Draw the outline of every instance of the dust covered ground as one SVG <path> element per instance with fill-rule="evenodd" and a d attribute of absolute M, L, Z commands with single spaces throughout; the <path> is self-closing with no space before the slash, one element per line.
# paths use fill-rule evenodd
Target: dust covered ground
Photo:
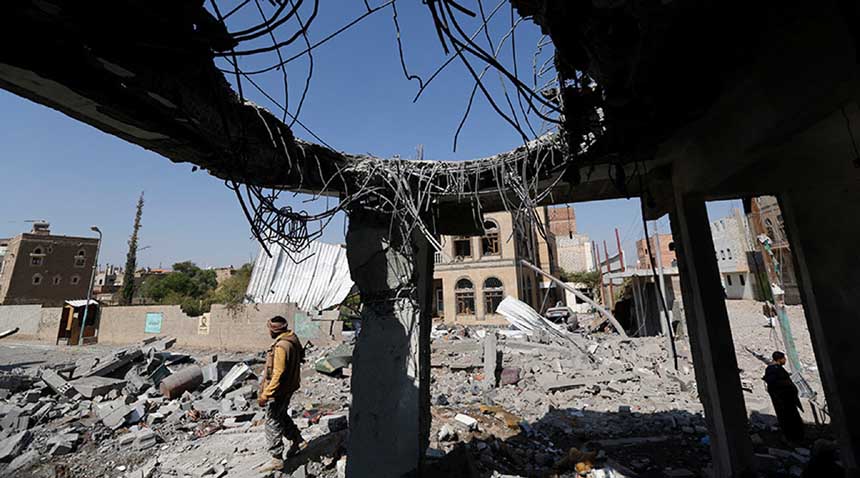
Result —
<path fill-rule="evenodd" d="M 706 476 L 710 464 L 708 438 L 686 339 L 678 339 L 679 366 L 676 371 L 664 337 L 621 339 L 613 334 L 573 334 L 574 342 L 540 341 L 497 329 L 453 327 L 435 324 L 432 348 L 431 410 L 433 418 L 426 474 L 432 476 L 558 476 L 627 477 Z M 108 375 L 128 382 L 125 387 L 91 399 L 61 395 L 40 378 L 46 370 L 75 374 L 92 372 L 95 358 L 113 357 L 118 349 L 135 349 L 100 345 L 79 348 L 15 342 L 13 337 L 0 342 L 0 384 L 8 390 L 0 403 L 0 476 L 41 477 L 241 477 L 264 476 L 254 470 L 268 460 L 260 410 L 256 403 L 256 383 L 262 367 L 260 351 L 242 353 L 165 349 L 138 359 Z M 765 365 L 758 357 L 783 349 L 778 332 L 765 327 L 758 302 L 727 301 L 753 441 L 765 476 L 798 476 L 808 460 L 812 439 L 828 436 L 827 426 L 815 427 L 812 407 L 804 403 L 809 437 L 804 443 L 787 444 L 775 427 L 774 413 L 761 378 Z M 332 351 L 309 348 L 302 388 L 292 399 L 292 413 L 312 446 L 277 476 L 342 477 L 346 459 L 346 422 L 350 401 L 350 368 L 328 375 L 315 371 L 314 364 Z M 175 372 L 194 366 L 220 370 L 215 378 L 178 399 L 163 398 L 147 374 L 160 360 Z M 801 307 L 788 307 L 805 377 L 823 405 L 821 387 Z M 485 368 L 485 348 L 495 334 L 498 363 Z M 219 389 L 234 367 L 243 374 Z M 594 362 L 576 348 L 590 352 Z"/>

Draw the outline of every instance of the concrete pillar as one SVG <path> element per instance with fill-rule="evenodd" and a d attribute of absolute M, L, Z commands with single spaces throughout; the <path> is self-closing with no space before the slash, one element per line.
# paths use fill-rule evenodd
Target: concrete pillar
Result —
<path fill-rule="evenodd" d="M 705 204 L 702 199 L 685 197 L 676 192 L 675 209 L 670 216 L 681 280 L 681 288 L 685 306 L 686 320 L 700 399 L 703 405 L 710 436 L 714 471 L 714 476 L 720 478 L 753 476 L 753 450 L 748 430 L 748 422 L 732 337 Z"/>
<path fill-rule="evenodd" d="M 392 221 L 391 216 L 363 210 L 355 210 L 350 212 L 347 239 L 347 255 L 352 277 L 359 289 L 363 306 L 361 315 L 362 327 L 353 356 L 352 395 L 348 448 L 347 477 L 399 477 L 418 469 L 429 444 L 430 408 L 430 309 L 433 273 L 432 250 L 424 237 L 414 232 L 403 230 L 407 225 Z"/>
<path fill-rule="evenodd" d="M 850 477 L 860 477 L 860 369 L 854 364 L 860 340 L 860 256 L 857 252 L 858 237 L 860 237 L 860 216 L 855 209 L 860 202 L 860 191 L 856 183 L 841 187 L 836 186 L 818 190 L 789 191 L 780 196 L 780 203 L 794 259 L 802 300 L 831 419 L 831 424 L 840 446 L 842 461 Z"/>

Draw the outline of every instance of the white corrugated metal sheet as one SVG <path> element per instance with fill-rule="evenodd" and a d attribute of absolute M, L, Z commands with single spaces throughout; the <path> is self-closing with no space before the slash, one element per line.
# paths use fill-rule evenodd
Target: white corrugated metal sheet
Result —
<path fill-rule="evenodd" d="M 256 261 L 246 294 L 250 303 L 297 303 L 299 308 L 306 311 L 323 310 L 339 305 L 346 298 L 353 286 L 347 261 L 345 248 L 340 245 L 314 241 L 302 252 L 291 257 L 280 245 L 268 244 L 272 257 L 268 256 L 262 248 Z"/>
<path fill-rule="evenodd" d="M 80 299 L 78 300 L 69 300 L 65 301 L 65 303 L 75 308 L 80 307 L 87 305 L 87 300 L 85 299 Z M 96 305 L 99 303 L 98 302 L 94 300 L 90 300 L 89 303 L 91 305 Z"/>

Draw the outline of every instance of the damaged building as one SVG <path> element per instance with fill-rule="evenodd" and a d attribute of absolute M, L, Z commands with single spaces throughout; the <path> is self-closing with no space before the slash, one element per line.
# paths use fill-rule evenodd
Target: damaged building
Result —
<path fill-rule="evenodd" d="M 412 161 L 346 153 L 298 139 L 281 119 L 237 95 L 222 72 L 212 60 L 244 53 L 241 35 L 232 35 L 222 19 L 200 5 L 124 0 L 108 4 L 57 0 L 13 1 L 0 20 L 0 87 L 176 161 L 193 163 L 249 194 L 247 213 L 255 235 L 294 245 L 302 241 L 296 225 L 316 220 L 272 205 L 268 190 L 322 193 L 342 199 L 339 207 L 349 213 L 346 253 L 352 277 L 362 296 L 362 327 L 352 360 L 346 476 L 403 476 L 425 465 L 431 430 L 431 323 L 436 236 L 479 237 L 487 231 L 479 215 L 539 205 L 628 197 L 641 197 L 645 219 L 670 216 L 696 389 L 702 408 L 713 477 L 745 477 L 768 469 L 751 436 L 745 399 L 706 201 L 772 195 L 779 203 L 841 464 L 849 477 L 860 475 L 860 375 L 847 364 L 860 334 L 856 318 L 860 293 L 860 265 L 850 237 L 856 236 L 860 217 L 844 211 L 860 201 L 860 157 L 855 139 L 860 118 L 858 72 L 860 16 L 856 2 L 836 1 L 783 3 L 510 0 L 516 14 L 537 24 L 553 43 L 559 80 L 553 102 L 534 92 L 529 99 L 559 111 L 560 133 L 543 136 L 515 150 L 472 161 Z M 467 7 L 445 0 L 424 3 L 428 19 L 447 49 L 469 38 L 449 26 Z"/>

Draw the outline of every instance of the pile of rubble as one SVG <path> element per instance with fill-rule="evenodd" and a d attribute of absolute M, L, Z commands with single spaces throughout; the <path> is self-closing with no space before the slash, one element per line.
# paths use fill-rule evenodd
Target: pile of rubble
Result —
<path fill-rule="evenodd" d="M 259 379 L 253 369 L 260 370 L 264 361 L 261 353 L 238 360 L 221 360 L 214 355 L 204 364 L 190 356 L 168 351 L 176 340 L 171 338 L 154 338 L 136 346 L 113 351 L 102 357 L 81 359 L 76 362 L 49 367 L 18 369 L 0 374 L 0 476 L 125 476 L 137 478 L 164 476 L 184 476 L 217 478 L 228 475 L 233 467 L 230 459 L 191 461 L 181 459 L 160 459 L 158 455 L 180 450 L 179 454 L 191 452 L 213 434 L 240 434 L 255 428 L 260 429 L 265 415 L 256 402 Z M 308 406 L 289 410 L 308 440 L 332 435 L 307 453 L 314 453 L 319 464 L 317 477 L 327 468 L 331 476 L 337 476 L 336 461 L 342 451 L 347 418 L 343 405 L 334 403 L 338 397 L 319 407 Z M 298 395 L 312 395 L 320 377 L 309 377 L 309 388 Z M 253 457 L 266 448 L 244 449 L 244 454 Z M 341 377 L 339 368 L 331 371 Z"/>
<path fill-rule="evenodd" d="M 710 440 L 698 395 L 688 342 L 677 340 L 678 365 L 676 369 L 669 342 L 663 337 L 622 338 L 614 334 L 570 333 L 561 338 L 546 334 L 529 334 L 503 329 L 438 326 L 433 333 L 433 431 L 430 455 L 439 459 L 441 468 L 450 472 L 452 456 L 462 462 L 454 468 L 469 470 L 469 476 L 531 476 L 654 477 L 707 476 L 710 465 Z M 750 431 L 758 460 L 769 476 L 798 476 L 811 455 L 808 448 L 786 445 L 780 436 L 772 412 L 753 410 Z M 748 393 L 753 391 L 754 375 L 741 375 Z M 757 393 L 764 393 L 763 386 L 755 384 Z"/>

